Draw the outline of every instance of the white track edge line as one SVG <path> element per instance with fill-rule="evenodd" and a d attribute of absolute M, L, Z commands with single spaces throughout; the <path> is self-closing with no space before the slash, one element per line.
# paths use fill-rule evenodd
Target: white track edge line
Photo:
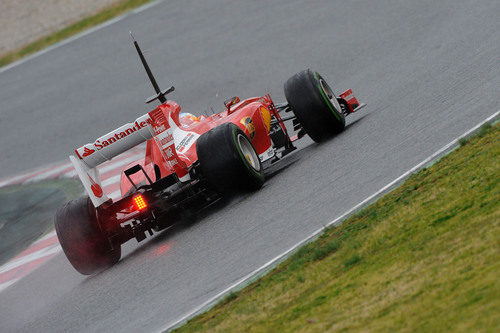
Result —
<path fill-rule="evenodd" d="M 500 110 L 492 115 L 450 142 L 434 153 L 383 187 L 379 190 L 324 226 L 314 232 L 304 239 L 300 241 L 284 252 L 280 254 L 235 282 L 214 296 L 204 302 L 185 315 L 162 328 L 159 332 L 167 332 L 179 326 L 196 315 L 210 309 L 219 300 L 228 293 L 234 289 L 258 276 L 265 271 L 286 258 L 290 254 L 297 250 L 301 246 L 313 240 L 328 227 L 335 226 L 339 224 L 354 212 L 358 210 L 376 198 L 384 194 L 389 189 L 401 181 L 405 179 L 432 161 L 438 158 L 454 146 L 459 144 L 459 140 L 470 135 L 486 123 L 492 121 L 500 114 Z"/>
<path fill-rule="evenodd" d="M 56 232 L 57 231 L 53 230 L 52 231 L 45 235 L 40 238 L 33 243 L 30 247 L 36 244 L 51 238 L 55 236 L 56 236 Z M 29 250 L 29 247 L 28 248 Z"/>
<path fill-rule="evenodd" d="M 9 180 L 4 180 L 0 182 L 0 188 L 3 187 L 8 186 L 15 183 L 16 181 L 29 177 L 24 174 L 21 175 L 16 176 L 9 178 L 7 179 Z"/>
<path fill-rule="evenodd" d="M 73 41 L 90 34 L 94 32 L 104 28 L 123 19 L 127 16 L 137 14 L 158 4 L 166 0 L 157 0 L 143 5 L 137 8 L 118 16 L 86 30 L 82 32 L 70 37 L 30 55 L 12 63 L 0 68 L 0 73 L 6 72 L 10 69 L 18 66 L 35 58 L 51 51 L 67 44 Z"/>
<path fill-rule="evenodd" d="M 61 251 L 62 249 L 58 242 L 55 244 L 44 248 L 15 260 L 11 261 L 0 267 L 0 274 L 6 273 L 11 270 L 29 263 L 47 256 L 55 254 Z"/>
<path fill-rule="evenodd" d="M 64 164 L 71 165 L 69 162 L 61 161 L 57 162 L 51 163 L 50 164 L 38 167 L 34 169 L 28 170 L 22 173 L 17 175 L 9 176 L 0 180 L 0 188 L 6 186 L 17 184 L 17 181 L 24 179 L 26 179 L 37 176 L 39 174 L 50 171 L 51 169 L 59 167 Z"/>
<path fill-rule="evenodd" d="M 11 285 L 12 285 L 17 282 L 20 278 L 16 278 L 18 279 L 13 279 L 6 282 L 0 284 L 0 292 L 2 291 Z"/>
<path fill-rule="evenodd" d="M 34 182 L 35 182 L 49 178 L 54 175 L 61 173 L 65 170 L 72 167 L 71 163 L 67 163 L 63 165 L 62 166 L 50 169 L 44 172 L 33 177 L 31 177 L 24 181 L 23 184 Z"/>

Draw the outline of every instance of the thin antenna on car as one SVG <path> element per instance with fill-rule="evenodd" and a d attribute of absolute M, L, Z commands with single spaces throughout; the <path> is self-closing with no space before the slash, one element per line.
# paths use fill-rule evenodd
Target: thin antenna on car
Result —
<path fill-rule="evenodd" d="M 133 41 L 133 43 L 137 51 L 141 61 L 145 69 L 149 79 L 153 86 L 155 90 L 156 94 L 146 99 L 146 103 L 149 103 L 157 99 L 162 103 L 165 103 L 167 99 L 165 97 L 168 93 L 172 92 L 176 89 L 172 86 L 167 89 L 162 91 L 159 87 L 157 82 L 153 75 L 147 62 L 140 48 L 131 31 L 130 30 L 130 35 Z"/>

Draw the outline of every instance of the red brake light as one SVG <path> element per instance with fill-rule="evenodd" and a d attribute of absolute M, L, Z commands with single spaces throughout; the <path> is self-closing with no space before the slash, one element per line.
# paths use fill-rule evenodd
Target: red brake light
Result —
<path fill-rule="evenodd" d="M 136 209 L 140 211 L 146 208 L 147 208 L 147 204 L 142 195 L 138 195 L 133 198 L 135 205 Z"/>

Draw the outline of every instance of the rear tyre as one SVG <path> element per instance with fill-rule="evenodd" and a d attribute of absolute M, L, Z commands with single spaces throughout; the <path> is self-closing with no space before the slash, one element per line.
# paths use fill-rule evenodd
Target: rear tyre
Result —
<path fill-rule="evenodd" d="M 201 170 L 211 187 L 220 193 L 252 191 L 261 188 L 264 182 L 264 175 L 261 163 L 258 155 L 252 143 L 241 129 L 233 123 L 225 123 L 205 133 L 197 140 L 196 147 Z"/>
<path fill-rule="evenodd" d="M 315 142 L 322 142 L 340 132 L 345 128 L 345 119 L 340 106 L 332 90 L 323 78 L 316 72 L 307 69 L 296 74 L 287 80 L 284 86 L 284 92 L 288 103 L 292 108 L 295 115 L 306 132 Z"/>
<path fill-rule="evenodd" d="M 82 274 L 89 275 L 105 269 L 113 265 L 119 261 L 121 254 L 121 245 L 112 246 L 108 239 L 102 231 L 98 223 L 95 209 L 89 197 L 86 196 L 69 202 L 57 211 L 55 218 L 55 227 L 58 238 L 62 248 L 68 259 L 75 269 Z"/>

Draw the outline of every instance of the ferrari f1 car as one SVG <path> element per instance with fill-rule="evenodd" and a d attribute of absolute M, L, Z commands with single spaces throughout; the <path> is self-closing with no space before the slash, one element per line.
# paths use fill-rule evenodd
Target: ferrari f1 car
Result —
<path fill-rule="evenodd" d="M 76 149 L 70 159 L 88 195 L 68 203 L 57 211 L 55 218 L 55 227 L 61 246 L 70 262 L 79 273 L 88 275 L 104 269 L 118 262 L 121 255 L 121 244 L 133 238 L 140 242 L 149 234 L 172 225 L 188 213 L 196 213 L 221 198 L 236 192 L 255 191 L 261 187 L 265 181 L 264 170 L 297 148 L 293 142 L 307 134 L 316 142 L 321 142 L 341 132 L 345 126 L 345 117 L 362 108 L 365 104 L 359 104 L 350 89 L 336 97 L 321 75 L 308 69 L 296 74 L 286 81 L 284 88 L 287 103 L 275 104 L 269 95 L 240 100 L 237 96 L 226 100 L 224 110 L 206 117 L 181 114 L 181 107 L 175 102 L 164 97 L 175 89 L 160 89 L 135 39 L 134 44 L 156 94 L 146 100 L 147 104 L 158 99 L 160 105 L 148 113 L 100 137 L 94 141 Z M 103 191 L 97 166 L 145 141 L 145 157 L 122 170 L 120 188 L 122 197 L 118 200 L 112 200 Z M 295 135 L 291 137 L 289 131 L 293 129 Z"/>

